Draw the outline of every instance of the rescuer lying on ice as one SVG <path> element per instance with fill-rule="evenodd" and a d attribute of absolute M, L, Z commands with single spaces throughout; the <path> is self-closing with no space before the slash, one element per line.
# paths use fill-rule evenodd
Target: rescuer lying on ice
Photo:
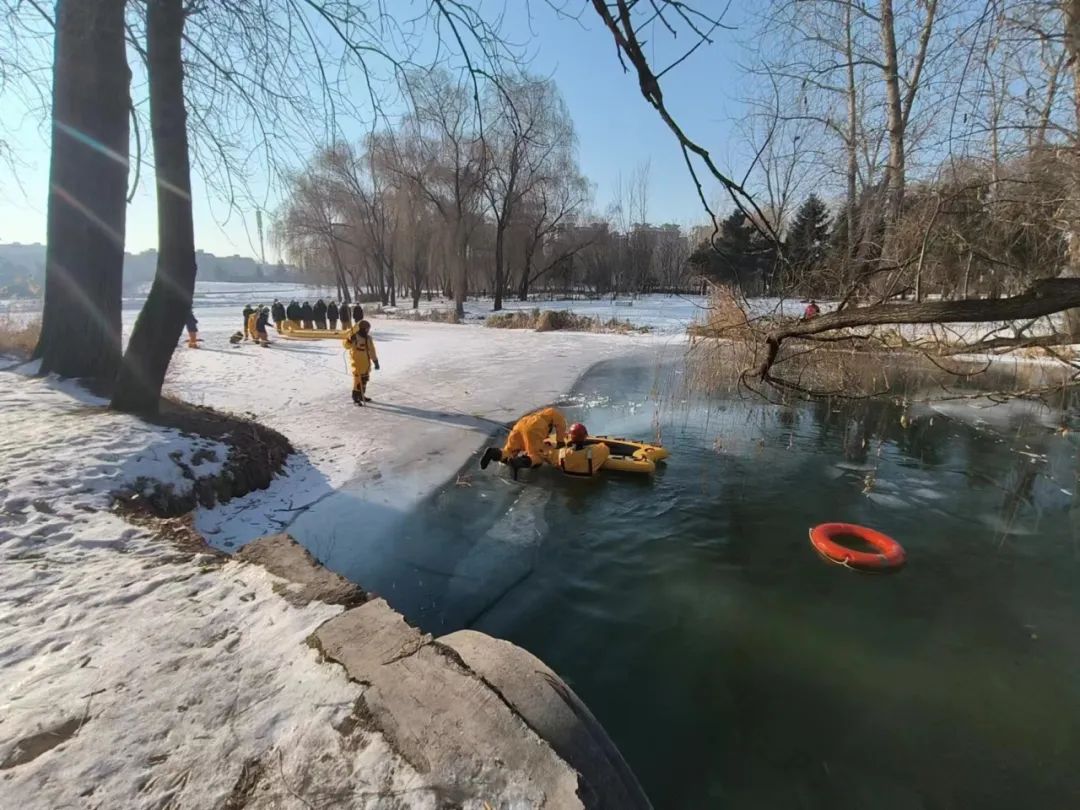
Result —
<path fill-rule="evenodd" d="M 571 475 L 592 475 L 600 469 L 609 454 L 607 448 L 583 445 L 588 434 L 586 428 L 580 424 L 573 425 L 570 430 L 571 446 L 565 446 L 567 431 L 565 416 L 557 409 L 550 407 L 524 416 L 514 425 L 502 450 L 492 447 L 485 451 L 480 461 L 481 468 L 486 469 L 493 460 L 509 465 L 516 479 L 518 470 L 540 466 L 545 460 Z M 555 434 L 554 446 L 546 442 L 553 430 Z"/>
<path fill-rule="evenodd" d="M 361 320 L 349 330 L 342 342 L 349 354 L 353 376 L 353 384 L 352 399 L 356 405 L 363 406 L 364 402 L 372 401 L 365 394 L 366 387 L 369 379 L 371 367 L 379 371 L 380 367 L 374 342 L 370 335 L 370 323 L 365 320 Z"/>

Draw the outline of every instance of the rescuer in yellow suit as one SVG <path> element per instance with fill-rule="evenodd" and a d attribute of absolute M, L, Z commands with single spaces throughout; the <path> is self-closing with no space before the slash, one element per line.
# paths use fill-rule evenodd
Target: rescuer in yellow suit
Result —
<path fill-rule="evenodd" d="M 245 337 L 253 340 L 257 340 L 257 326 L 259 314 L 259 310 L 256 308 L 247 316 L 247 320 L 245 326 Z"/>
<path fill-rule="evenodd" d="M 374 341 L 370 336 L 370 323 L 365 320 L 361 320 L 347 332 L 342 342 L 348 352 L 351 363 L 353 376 L 353 386 L 352 397 L 355 404 L 361 406 L 366 402 L 372 401 L 365 394 L 366 386 L 369 379 L 371 367 L 379 371 L 380 367 Z"/>
<path fill-rule="evenodd" d="M 585 444 L 589 432 L 583 424 L 576 423 L 570 426 L 568 433 L 570 440 L 569 445 L 557 449 L 557 455 L 553 461 L 563 473 L 573 476 L 590 477 L 598 473 L 610 456 L 610 448 L 601 442 Z"/>
<path fill-rule="evenodd" d="M 560 411 L 551 406 L 522 417 L 513 427 L 505 444 L 502 449 L 491 447 L 486 450 L 480 461 L 481 468 L 485 470 L 492 461 L 499 461 L 510 466 L 516 476 L 518 469 L 540 466 L 545 456 L 545 441 L 554 429 L 557 446 L 561 446 L 565 440 L 567 425 L 565 417 Z"/>

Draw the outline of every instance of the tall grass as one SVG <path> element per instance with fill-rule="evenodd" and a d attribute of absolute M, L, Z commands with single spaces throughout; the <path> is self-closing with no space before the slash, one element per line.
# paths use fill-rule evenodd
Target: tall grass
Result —
<path fill-rule="evenodd" d="M 531 329 L 538 332 L 565 331 L 626 334 L 635 332 L 644 333 L 649 331 L 648 327 L 637 327 L 628 322 L 613 318 L 606 321 L 598 318 L 561 310 L 544 310 L 534 309 L 528 312 L 523 310 L 493 314 L 487 317 L 484 325 L 489 328 L 510 329 Z"/>
<path fill-rule="evenodd" d="M 24 360 L 28 360 L 31 356 L 40 336 L 41 322 L 38 318 L 28 320 L 7 315 L 0 315 L 0 354 Z"/>

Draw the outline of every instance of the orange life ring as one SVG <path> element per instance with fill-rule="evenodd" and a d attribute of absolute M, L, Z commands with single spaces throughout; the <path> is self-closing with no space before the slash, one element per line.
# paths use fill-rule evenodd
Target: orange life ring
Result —
<path fill-rule="evenodd" d="M 829 561 L 862 571 L 879 572 L 897 570 L 905 565 L 906 557 L 904 549 L 899 543 L 881 532 L 854 524 L 840 523 L 824 523 L 810 529 L 809 533 L 811 544 L 820 555 Z M 875 552 L 858 551 L 839 544 L 834 538 L 843 536 L 855 537 L 875 548 Z"/>

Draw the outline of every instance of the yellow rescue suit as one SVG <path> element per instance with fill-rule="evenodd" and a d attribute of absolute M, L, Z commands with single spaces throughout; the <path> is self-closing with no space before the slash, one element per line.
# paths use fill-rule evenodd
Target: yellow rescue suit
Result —
<path fill-rule="evenodd" d="M 534 466 L 541 464 L 544 458 L 544 442 L 554 428 L 556 435 L 556 442 L 558 446 L 564 442 L 567 428 L 566 419 L 560 411 L 551 407 L 523 416 L 514 426 L 502 450 L 502 459 L 505 463 L 523 451 Z"/>
<path fill-rule="evenodd" d="M 348 350 L 353 374 L 353 390 L 363 392 L 368 381 L 372 365 L 378 366 L 378 358 L 374 342 L 370 335 L 361 335 L 358 326 L 353 326 L 342 341 L 344 347 Z"/>
<path fill-rule="evenodd" d="M 603 442 L 579 446 L 572 446 L 561 448 L 557 451 L 556 463 L 560 470 L 568 475 L 579 476 L 592 476 L 598 474 L 610 455 L 610 450 Z"/>
<path fill-rule="evenodd" d="M 253 341 L 258 339 L 257 331 L 258 312 L 255 312 L 248 316 L 246 327 L 246 337 L 250 337 Z"/>

